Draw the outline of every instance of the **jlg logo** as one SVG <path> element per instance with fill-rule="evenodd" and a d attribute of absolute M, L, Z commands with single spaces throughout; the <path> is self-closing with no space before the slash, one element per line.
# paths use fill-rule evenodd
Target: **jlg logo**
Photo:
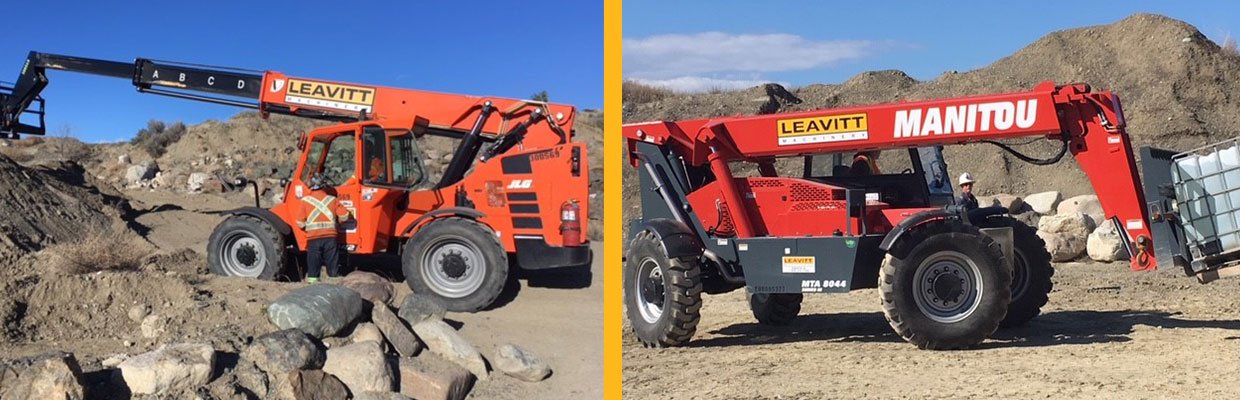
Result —
<path fill-rule="evenodd" d="M 1037 98 L 1012 102 L 1008 101 L 941 107 L 931 107 L 924 109 L 901 110 L 896 111 L 893 138 L 902 138 L 961 133 L 983 132 L 992 130 L 1001 131 L 1010 129 L 1014 126 L 1023 129 L 1033 126 L 1037 116 Z"/>
<path fill-rule="evenodd" d="M 507 188 L 508 189 L 528 189 L 532 187 L 532 180 L 528 179 L 522 180 L 521 179 L 511 181 Z"/>

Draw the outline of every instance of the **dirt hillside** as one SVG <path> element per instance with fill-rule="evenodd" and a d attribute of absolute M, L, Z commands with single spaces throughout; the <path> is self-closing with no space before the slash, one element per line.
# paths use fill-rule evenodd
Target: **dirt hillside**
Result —
<path fill-rule="evenodd" d="M 1060 83 L 1083 82 L 1121 94 L 1131 135 L 1136 147 L 1147 145 L 1183 150 L 1240 135 L 1240 56 L 1221 48 L 1188 23 L 1158 15 L 1137 14 L 1111 24 L 1052 32 L 1011 55 L 980 69 L 966 72 L 949 71 L 932 80 L 918 81 L 897 70 L 865 72 L 839 84 L 814 84 L 790 90 L 803 103 L 792 105 L 769 96 L 765 86 L 727 93 L 655 96 L 653 101 L 625 104 L 623 117 L 626 122 L 681 119 L 733 115 L 750 115 L 765 111 L 796 111 L 876 103 L 1028 90 L 1040 82 L 1050 80 Z M 1090 192 L 1088 181 L 1070 156 L 1056 165 L 1040 167 L 1029 165 L 988 144 L 950 146 L 945 150 L 951 176 L 967 171 L 982 180 L 977 189 L 982 193 L 1031 193 L 1046 190 L 1060 190 L 1066 197 Z M 625 219 L 635 215 L 636 183 L 633 168 L 625 168 Z M 1057 149 L 1055 143 L 1041 142 L 1019 147 L 1024 152 L 1045 158 Z"/>

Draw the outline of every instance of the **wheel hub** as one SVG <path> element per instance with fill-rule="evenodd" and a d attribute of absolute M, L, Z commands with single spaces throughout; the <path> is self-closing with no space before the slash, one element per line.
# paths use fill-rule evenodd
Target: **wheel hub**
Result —
<path fill-rule="evenodd" d="M 954 266 L 935 270 L 929 280 L 932 293 L 943 305 L 949 306 L 959 302 L 965 290 L 966 281 L 961 276 L 961 272 L 959 268 Z"/>
<path fill-rule="evenodd" d="M 448 252 L 441 261 L 440 265 L 446 275 L 450 278 L 455 279 L 459 279 L 464 276 L 468 269 L 468 263 L 464 256 L 459 252 Z"/>
<path fill-rule="evenodd" d="M 254 246 L 248 243 L 238 245 L 236 257 L 238 262 L 246 266 L 254 266 L 257 259 L 257 251 Z"/>
<path fill-rule="evenodd" d="M 666 291 L 662 266 L 656 261 L 652 259 L 646 259 L 641 262 L 635 282 L 637 287 L 633 288 L 638 296 L 636 307 L 642 319 L 649 323 L 655 323 L 661 318 L 665 302 L 664 300 Z"/>
<path fill-rule="evenodd" d="M 917 306 L 926 317 L 941 323 L 952 323 L 965 319 L 977 308 L 982 291 L 980 270 L 976 263 L 963 254 L 952 251 L 944 251 L 927 257 L 919 266 L 914 277 L 913 296 Z"/>

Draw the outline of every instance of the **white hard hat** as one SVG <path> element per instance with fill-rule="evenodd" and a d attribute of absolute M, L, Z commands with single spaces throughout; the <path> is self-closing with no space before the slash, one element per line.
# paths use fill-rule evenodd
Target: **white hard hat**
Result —
<path fill-rule="evenodd" d="M 966 173 L 961 174 L 959 178 L 958 183 L 960 185 L 970 184 L 976 182 L 976 181 L 971 174 L 966 172 Z"/>

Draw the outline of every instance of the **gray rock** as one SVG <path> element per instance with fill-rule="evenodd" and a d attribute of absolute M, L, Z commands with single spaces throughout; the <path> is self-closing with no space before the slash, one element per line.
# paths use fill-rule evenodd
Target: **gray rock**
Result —
<path fill-rule="evenodd" d="M 444 321 L 439 319 L 428 319 L 413 325 L 413 330 L 425 343 L 431 352 L 441 356 L 447 360 L 453 362 L 470 371 L 480 379 L 484 380 L 488 379 L 488 373 L 486 363 L 479 352 Z"/>
<path fill-rule="evenodd" d="M 6 365 L 0 365 L 0 398 L 5 398 L 5 394 L 6 388 L 10 387 L 14 383 L 18 376 L 17 371 Z"/>
<path fill-rule="evenodd" d="M 193 391 L 209 382 L 213 371 L 215 356 L 215 349 L 210 344 L 189 343 L 162 346 L 154 351 L 134 356 L 118 365 L 123 379 L 132 394 L 171 395 Z"/>
<path fill-rule="evenodd" d="M 338 377 L 352 393 L 359 393 L 367 391 L 374 391 L 387 392 L 393 390 L 393 372 L 378 342 L 361 342 L 329 349 L 327 353 L 327 360 L 323 367 L 323 371 Z"/>
<path fill-rule="evenodd" d="M 142 336 L 149 339 L 156 338 L 165 333 L 168 325 L 168 321 L 167 319 L 157 315 L 148 315 L 142 319 L 140 327 Z"/>
<path fill-rule="evenodd" d="M 498 348 L 493 364 L 496 370 L 502 371 L 506 374 L 527 382 L 537 382 L 547 378 L 551 373 L 551 368 L 547 363 L 528 351 L 512 344 L 504 344 Z"/>
<path fill-rule="evenodd" d="M 7 373 L 0 374 L 3 379 L 0 389 L 0 398 L 9 399 L 67 399 L 79 400 L 84 398 L 84 389 L 81 383 L 82 371 L 77 361 L 73 355 L 68 353 L 51 353 L 36 357 L 33 363 L 14 378 Z"/>
<path fill-rule="evenodd" d="M 128 317 L 135 322 L 142 322 L 145 317 L 151 314 L 151 309 L 149 305 L 143 304 L 140 304 L 132 306 L 128 312 Z"/>
<path fill-rule="evenodd" d="M 382 344 L 385 342 L 384 337 L 379 328 L 372 323 L 358 323 L 355 327 L 350 338 L 351 343 L 357 343 L 370 341 Z"/>
<path fill-rule="evenodd" d="M 155 171 L 150 170 L 140 165 L 133 165 L 126 169 L 125 179 L 127 184 L 132 185 L 136 185 L 145 180 L 148 180 L 154 177 Z"/>
<path fill-rule="evenodd" d="M 983 196 L 979 197 L 979 206 L 982 207 L 998 206 L 1006 208 L 1011 213 L 1019 213 L 1023 211 L 1025 207 L 1024 201 L 1021 197 L 1008 194 L 998 194 L 991 196 Z"/>
<path fill-rule="evenodd" d="M 206 184 L 211 178 L 209 174 L 198 172 L 194 172 L 189 175 L 187 182 L 187 190 L 191 192 L 202 192 Z"/>
<path fill-rule="evenodd" d="M 1042 215 L 1049 215 L 1055 213 L 1058 205 L 1062 199 L 1061 193 L 1057 191 L 1050 191 L 1027 195 L 1023 199 L 1025 204 L 1027 205 L 1035 212 Z"/>
<path fill-rule="evenodd" d="M 475 380 L 474 375 L 455 364 L 433 355 L 425 355 L 415 358 L 402 358 L 398 361 L 400 394 L 420 400 L 460 400 L 465 399 L 473 387 Z"/>
<path fill-rule="evenodd" d="M 285 375 L 291 371 L 302 369 L 318 369 L 322 367 L 326 358 L 326 349 L 321 342 L 298 329 L 287 329 L 258 336 L 240 355 L 245 359 L 254 362 L 261 370 L 273 375 Z"/>
<path fill-rule="evenodd" d="M 395 349 L 400 355 L 408 357 L 416 356 L 421 350 L 423 346 L 420 340 L 416 337 L 405 323 L 383 303 L 373 303 L 372 308 L 371 319 L 387 340 Z"/>
<path fill-rule="evenodd" d="M 282 329 L 297 328 L 310 335 L 319 338 L 335 335 L 357 318 L 362 312 L 362 300 L 356 292 L 341 286 L 328 284 L 317 284 L 304 287 L 290 292 L 276 299 L 267 309 L 268 318 L 274 324 Z"/>
<path fill-rule="evenodd" d="M 131 157 L 127 154 L 120 154 L 118 157 L 118 163 L 123 164 L 128 164 L 132 162 Z"/>
<path fill-rule="evenodd" d="M 115 354 L 99 362 L 105 368 L 115 368 L 130 357 L 126 354 Z"/>
<path fill-rule="evenodd" d="M 1069 234 L 1078 237 L 1083 241 L 1094 228 L 1092 221 L 1088 216 L 1080 213 L 1061 213 L 1054 215 L 1041 217 L 1038 225 L 1038 230 L 1053 233 L 1060 233 Z"/>
<path fill-rule="evenodd" d="M 1091 220 L 1093 226 L 1099 225 L 1104 218 L 1105 214 L 1096 195 L 1082 195 L 1069 198 L 1062 201 L 1057 207 L 1057 214 L 1066 214 L 1079 213 L 1087 215 Z"/>
<path fill-rule="evenodd" d="M 393 296 L 393 288 L 391 282 L 384 278 L 376 274 L 363 271 L 354 271 L 345 276 L 339 284 L 357 292 L 364 300 L 368 300 L 375 303 L 389 304 Z"/>
<path fill-rule="evenodd" d="M 435 298 L 418 294 L 412 293 L 405 297 L 398 311 L 398 315 L 412 326 L 427 319 L 442 320 L 446 312 L 446 306 Z"/>
<path fill-rule="evenodd" d="M 1129 258 L 1127 253 L 1123 247 L 1120 234 L 1115 227 L 1115 224 L 1108 222 L 1104 222 L 1088 236 L 1086 247 L 1086 253 L 1093 260 L 1103 262 L 1110 262 Z"/>
<path fill-rule="evenodd" d="M 1084 241 L 1079 238 L 1069 234 L 1061 233 L 1052 233 L 1039 230 L 1037 234 L 1045 243 L 1047 251 L 1051 254 L 1052 261 L 1057 262 L 1062 262 L 1071 261 L 1079 257 L 1085 250 Z"/>

